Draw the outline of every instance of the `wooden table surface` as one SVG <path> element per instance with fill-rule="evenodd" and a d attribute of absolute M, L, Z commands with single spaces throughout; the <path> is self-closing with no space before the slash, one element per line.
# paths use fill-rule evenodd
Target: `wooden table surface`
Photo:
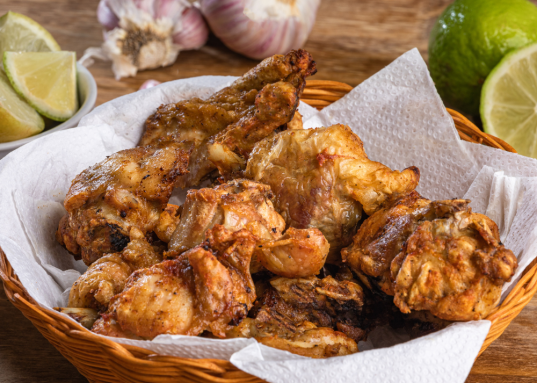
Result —
<path fill-rule="evenodd" d="M 451 0 L 323 0 L 316 23 L 305 48 L 312 53 L 317 63 L 318 72 L 315 78 L 342 81 L 355 86 L 381 69 L 407 50 L 417 46 L 426 60 L 428 35 L 435 20 Z M 0 382 L 85 382 L 84 377 L 48 343 L 22 314 L 8 302 L 2 289 L 0 293 Z M 176 63 L 170 67 L 139 73 L 136 78 L 114 80 L 109 63 L 98 62 L 89 69 L 97 81 L 98 89 L 97 105 L 137 90 L 146 79 L 165 81 L 201 75 L 240 75 L 257 63 L 230 51 L 212 36 L 208 45 L 199 51 L 181 52 Z M 476 383 L 537 382 L 537 304 L 537 297 L 526 307 L 505 332 L 475 363 L 467 382 Z M 63 49 L 75 51 L 80 58 L 86 48 L 99 45 L 102 41 L 101 29 L 96 20 L 97 1 L 57 0 L 0 0 L 0 15 L 9 10 L 22 13 L 34 19 L 48 29 Z"/>

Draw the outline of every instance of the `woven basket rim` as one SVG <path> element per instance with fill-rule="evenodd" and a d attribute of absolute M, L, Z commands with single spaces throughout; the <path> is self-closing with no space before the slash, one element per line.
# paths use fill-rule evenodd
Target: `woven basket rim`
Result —
<path fill-rule="evenodd" d="M 159 355 L 143 348 L 121 344 L 93 333 L 59 313 L 42 307 L 29 295 L 12 268 L 4 252 L 0 248 L 0 278 L 3 282 L 7 297 L 62 354 L 85 376 L 91 381 L 108 382 L 132 381 L 137 382 L 167 382 L 179 379 L 183 379 L 195 382 L 216 382 L 220 383 L 243 382 L 262 382 L 262 380 L 238 369 L 228 361 L 213 359 L 192 359 Z M 491 327 L 479 355 L 496 339 L 500 336 L 510 323 L 530 301 L 537 290 L 537 258 L 525 269 L 521 278 L 503 302 L 486 319 L 491 321 Z M 301 100 L 320 109 L 339 99 L 354 88 L 350 85 L 336 81 L 308 80 Z M 448 109 L 462 140 L 516 153 L 510 145 L 499 139 L 483 132 L 458 112 Z"/>

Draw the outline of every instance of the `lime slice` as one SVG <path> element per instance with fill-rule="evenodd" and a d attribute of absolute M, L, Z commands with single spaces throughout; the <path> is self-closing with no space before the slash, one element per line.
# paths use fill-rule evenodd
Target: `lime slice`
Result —
<path fill-rule="evenodd" d="M 33 51 L 38 52 L 55 51 L 59 51 L 60 47 L 53 37 L 39 24 L 26 16 L 13 12 L 9 12 L 0 17 L 0 58 L 5 51 Z"/>
<path fill-rule="evenodd" d="M 485 132 L 496 136 L 512 145 L 521 155 L 537 158 L 537 44 L 533 44 L 512 52 L 505 56 L 493 70 L 485 81 L 482 92 L 480 110 Z"/>
<path fill-rule="evenodd" d="M 34 109 L 18 96 L 11 86 L 8 79 L 4 73 L 0 69 L 0 142 L 8 142 L 28 137 L 39 133 L 43 130 L 45 125 L 43 119 Z"/>
<path fill-rule="evenodd" d="M 3 61 L 6 73 L 14 89 L 32 106 L 41 114 L 55 121 L 65 121 L 75 114 L 78 108 L 76 81 L 76 56 L 74 52 L 59 51 L 61 52 L 5 52 Z"/>

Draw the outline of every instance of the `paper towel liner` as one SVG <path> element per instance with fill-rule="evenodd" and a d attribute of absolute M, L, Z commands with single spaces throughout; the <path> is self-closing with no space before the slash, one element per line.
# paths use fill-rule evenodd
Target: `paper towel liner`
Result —
<path fill-rule="evenodd" d="M 357 87 L 346 96 L 320 112 L 304 104 L 299 105 L 306 127 L 326 126 L 336 123 L 347 124 L 360 136 L 369 157 L 398 170 L 414 165 L 420 167 L 421 179 L 418 191 L 430 199 L 470 198 L 475 211 L 487 214 L 498 222 L 504 244 L 515 252 L 520 265 L 512 282 L 504 286 L 503 297 L 516 282 L 524 269 L 537 255 L 537 162 L 532 159 L 479 145 L 462 142 L 434 87 L 426 66 L 418 51 L 414 49 L 406 53 L 384 69 Z M 54 235 L 59 219 L 65 213 L 62 203 L 71 181 L 81 171 L 117 151 L 135 146 L 141 136 L 144 121 L 159 105 L 193 97 L 206 97 L 233 81 L 234 77 L 204 76 L 170 82 L 116 99 L 97 108 L 83 119 L 77 129 L 59 132 L 34 141 L 11 153 L 0 162 L 0 246 L 29 294 L 43 307 L 65 306 L 70 286 L 87 267 L 80 261 L 76 261 L 55 240 Z M 321 360 L 314 360 L 264 346 L 251 339 L 216 340 L 194 337 L 163 335 L 150 342 L 115 338 L 116 342 L 139 346 L 163 355 L 197 358 L 216 358 L 229 360 L 239 368 L 270 382 L 460 382 L 464 381 L 489 330 L 490 321 L 482 321 L 453 324 L 438 332 L 407 342 L 408 336 L 386 328 L 375 329 L 367 342 L 360 342 L 359 347 L 365 351 L 352 355 Z"/>

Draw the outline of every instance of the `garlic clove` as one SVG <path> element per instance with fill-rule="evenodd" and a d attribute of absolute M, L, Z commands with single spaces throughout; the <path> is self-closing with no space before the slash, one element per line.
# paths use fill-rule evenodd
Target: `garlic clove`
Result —
<path fill-rule="evenodd" d="M 153 15 L 153 19 L 167 18 L 171 20 L 174 25 L 179 22 L 183 22 L 184 12 L 186 12 L 191 6 L 189 2 L 185 0 L 153 0 L 153 7 L 154 8 Z"/>
<path fill-rule="evenodd" d="M 201 48 L 207 41 L 209 33 L 208 27 L 199 9 L 193 6 L 184 11 L 182 17 L 181 29 L 173 33 L 173 42 L 181 47 L 181 49 L 188 50 Z"/>
<path fill-rule="evenodd" d="M 107 32 L 115 28 L 119 25 L 119 19 L 109 7 L 108 8 L 107 0 L 101 0 L 98 5 L 97 12 L 97 17 L 100 24 L 104 27 Z"/>
<path fill-rule="evenodd" d="M 147 80 L 140 86 L 139 90 L 142 90 L 151 88 L 160 84 L 162 83 L 160 81 L 149 79 L 151 80 Z"/>

